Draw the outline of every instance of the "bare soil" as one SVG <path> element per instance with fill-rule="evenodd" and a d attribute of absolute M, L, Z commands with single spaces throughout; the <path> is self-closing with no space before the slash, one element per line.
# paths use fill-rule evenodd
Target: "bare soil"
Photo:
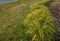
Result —
<path fill-rule="evenodd" d="M 47 5 L 49 6 L 47 6 L 50 10 L 56 22 L 57 32 L 56 36 L 57 34 L 56 41 L 60 41 L 60 2 L 53 2 L 49 4 Z"/>

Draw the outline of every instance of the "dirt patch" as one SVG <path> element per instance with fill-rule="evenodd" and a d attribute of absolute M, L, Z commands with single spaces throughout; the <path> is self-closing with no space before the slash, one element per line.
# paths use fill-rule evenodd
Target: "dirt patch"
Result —
<path fill-rule="evenodd" d="M 60 41 L 60 2 L 53 2 L 49 4 L 48 7 L 52 13 L 53 16 L 56 22 L 57 32 L 57 34 L 56 41 Z"/>

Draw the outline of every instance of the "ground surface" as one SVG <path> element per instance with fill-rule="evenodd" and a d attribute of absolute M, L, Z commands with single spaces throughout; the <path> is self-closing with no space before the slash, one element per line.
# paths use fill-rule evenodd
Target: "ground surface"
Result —
<path fill-rule="evenodd" d="M 36 1 L 33 0 L 31 1 L 31 0 L 30 1 L 19 1 L 19 2 L 14 2 L 12 3 L 12 2 L 11 3 L 6 3 L 6 4 L 0 5 L 0 41 L 12 41 L 13 40 L 14 41 L 18 40 L 15 38 L 20 35 L 18 35 L 17 34 L 15 35 L 15 33 L 20 33 L 18 32 L 17 31 L 15 32 L 16 29 L 16 26 L 18 26 L 19 23 L 24 20 L 25 17 L 29 11 L 30 12 L 30 10 L 28 11 L 29 8 L 29 6 L 31 3 L 39 1 L 39 0 L 36 0 Z M 60 31 L 60 2 L 57 2 L 57 3 L 51 3 L 48 8 L 50 9 L 54 17 L 57 17 L 55 18 L 56 20 L 58 31 Z M 55 1 L 60 1 L 60 0 L 55 0 Z M 14 31 L 15 33 L 13 33 Z M 28 4 L 28 3 L 30 3 Z M 15 4 L 13 5 L 13 4 Z M 50 6 L 50 5 L 52 5 Z M 22 16 L 24 16 L 22 17 Z M 27 7 L 28 7 L 28 8 Z M 19 29 L 18 29 L 19 30 Z M 18 38 L 19 39 L 19 38 Z M 58 41 L 58 40 L 57 41 Z M 60 40 L 59 40 L 60 41 Z"/>
<path fill-rule="evenodd" d="M 50 10 L 56 22 L 57 30 L 57 40 L 55 41 L 60 41 L 60 2 L 52 2 L 52 3 L 48 5 L 48 7 Z"/>

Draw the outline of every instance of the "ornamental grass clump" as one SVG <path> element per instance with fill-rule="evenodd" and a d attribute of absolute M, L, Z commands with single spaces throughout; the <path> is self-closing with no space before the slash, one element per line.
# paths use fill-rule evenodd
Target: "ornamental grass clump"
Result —
<path fill-rule="evenodd" d="M 36 3 L 30 6 L 30 9 L 32 9 L 32 12 L 29 13 L 28 15 L 26 16 L 25 20 L 23 21 L 24 26 L 26 27 L 27 29 L 26 29 L 26 32 L 24 33 L 29 34 L 29 36 L 31 36 L 31 39 L 29 41 L 31 40 L 31 41 L 54 41 L 54 34 L 56 31 L 55 31 L 55 23 L 53 18 L 52 15 L 47 7 L 41 4 L 40 6 L 39 3 Z M 35 4 L 37 4 L 35 5 Z M 27 40 L 28 41 L 28 40 Z"/>

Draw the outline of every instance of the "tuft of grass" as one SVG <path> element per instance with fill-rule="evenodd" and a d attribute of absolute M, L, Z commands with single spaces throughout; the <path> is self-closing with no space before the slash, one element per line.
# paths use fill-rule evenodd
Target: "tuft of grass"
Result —
<path fill-rule="evenodd" d="M 56 32 L 55 23 L 53 19 L 53 18 L 48 8 L 43 5 L 40 5 L 40 6 L 37 4 L 36 5 L 38 5 L 38 6 L 36 6 L 36 7 L 34 6 L 35 8 L 33 8 L 34 10 L 32 12 L 27 15 L 23 23 L 25 27 L 27 27 L 27 29 L 26 32 L 27 34 L 30 34 L 31 37 L 33 37 L 30 39 L 31 41 L 54 41 L 54 34 Z M 40 7 L 39 9 L 38 7 Z M 32 7 L 33 7 L 33 4 Z M 35 4 L 34 4 L 35 5 Z M 32 8 L 31 9 L 32 9 Z M 28 40 L 27 41 L 28 41 Z"/>

